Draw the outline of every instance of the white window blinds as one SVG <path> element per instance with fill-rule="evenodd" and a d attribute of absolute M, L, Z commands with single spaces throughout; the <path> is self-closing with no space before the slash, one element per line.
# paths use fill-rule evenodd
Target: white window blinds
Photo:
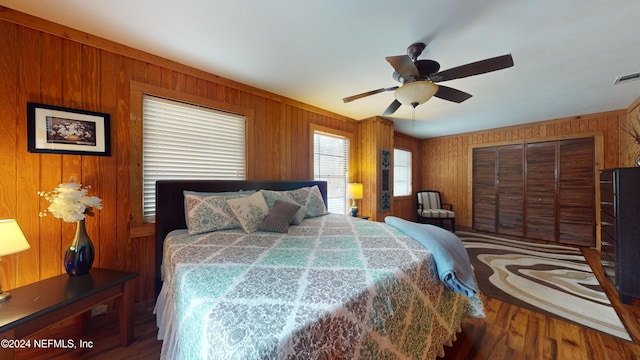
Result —
<path fill-rule="evenodd" d="M 394 177 L 393 196 L 408 196 L 412 194 L 412 175 L 411 152 L 399 149 L 394 149 L 394 170 L 393 175 Z"/>
<path fill-rule="evenodd" d="M 328 211 L 333 213 L 346 214 L 347 201 L 346 196 L 346 192 L 349 176 L 349 139 L 347 138 L 316 131 L 314 134 L 314 180 L 320 180 L 327 181 Z"/>
<path fill-rule="evenodd" d="M 143 100 L 143 215 L 146 221 L 153 221 L 155 217 L 155 181 L 162 179 L 237 179 L 241 180 L 246 178 L 245 143 L 245 117 L 243 116 L 156 97 L 144 95 Z"/>

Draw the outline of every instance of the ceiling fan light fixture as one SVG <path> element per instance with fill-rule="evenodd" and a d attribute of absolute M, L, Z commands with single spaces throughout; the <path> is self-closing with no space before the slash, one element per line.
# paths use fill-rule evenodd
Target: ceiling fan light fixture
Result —
<path fill-rule="evenodd" d="M 432 82 L 428 81 L 413 81 L 415 82 L 406 83 L 395 91 L 394 96 L 401 104 L 414 107 L 424 103 L 430 99 L 438 90 L 438 86 Z"/>

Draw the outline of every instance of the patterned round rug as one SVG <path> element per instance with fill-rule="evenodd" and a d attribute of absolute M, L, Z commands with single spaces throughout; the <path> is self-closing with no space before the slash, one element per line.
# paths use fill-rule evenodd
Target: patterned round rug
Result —
<path fill-rule="evenodd" d="M 535 311 L 547 314 L 627 340 L 632 341 L 620 319 L 580 250 L 574 247 L 526 242 L 460 231 L 456 233 L 463 242 L 469 254 L 480 290 L 484 295 Z"/>

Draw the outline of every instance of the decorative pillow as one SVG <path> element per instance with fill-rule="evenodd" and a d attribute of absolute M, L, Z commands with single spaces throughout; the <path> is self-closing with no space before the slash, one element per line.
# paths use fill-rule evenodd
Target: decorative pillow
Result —
<path fill-rule="evenodd" d="M 278 191 L 261 189 L 260 192 L 263 196 L 270 210 L 274 205 L 275 201 L 279 199 L 283 193 L 282 191 Z"/>
<path fill-rule="evenodd" d="M 261 222 L 258 229 L 265 231 L 284 233 L 288 232 L 289 225 L 299 209 L 300 205 L 294 203 L 281 200 L 276 200 L 273 206 L 267 215 Z"/>
<path fill-rule="evenodd" d="M 189 195 L 210 196 L 224 196 L 241 194 L 244 195 L 250 195 L 256 192 L 256 190 L 244 190 L 225 192 L 199 192 L 187 190 L 184 190 L 183 193 L 185 195 Z"/>
<path fill-rule="evenodd" d="M 310 187 L 306 187 L 294 190 L 286 191 L 284 193 L 300 205 L 305 207 L 307 211 L 305 217 L 305 218 L 322 216 L 328 214 L 328 212 L 321 193 L 317 185 Z"/>
<path fill-rule="evenodd" d="M 301 206 L 298 204 L 293 200 L 283 193 L 282 195 L 278 200 L 290 203 L 297 205 L 299 207 L 291 221 L 291 224 L 295 225 L 299 225 L 303 220 L 305 217 L 307 213 L 307 209 L 305 206 Z"/>
<path fill-rule="evenodd" d="M 189 221 L 188 212 L 189 208 L 187 202 L 187 196 L 190 195 L 201 197 L 213 196 L 217 196 L 242 195 L 250 195 L 256 192 L 255 190 L 242 190 L 231 192 L 199 192 L 187 190 L 183 191 L 185 210 L 185 223 L 189 226 Z M 235 228 L 239 228 L 239 222 L 237 227 Z"/>
<path fill-rule="evenodd" d="M 257 192 L 252 195 L 240 198 L 230 199 L 227 200 L 227 204 L 230 206 L 231 210 L 235 215 L 245 232 L 250 233 L 257 231 L 264 217 L 269 213 L 269 209 L 261 192 Z"/>
<path fill-rule="evenodd" d="M 276 200 L 280 200 L 298 205 L 300 205 L 281 191 L 265 190 L 260 190 L 264 197 L 269 209 L 272 209 L 274 205 Z M 300 206 L 296 213 L 291 222 L 291 224 L 297 225 L 301 223 L 304 218 L 306 214 L 307 210 L 305 206 Z"/>
<path fill-rule="evenodd" d="M 214 231 L 228 229 L 241 228 L 241 225 L 225 200 L 246 197 L 247 195 L 239 193 L 224 195 L 205 195 L 184 192 L 185 204 L 185 212 L 188 235 L 194 235 Z"/>

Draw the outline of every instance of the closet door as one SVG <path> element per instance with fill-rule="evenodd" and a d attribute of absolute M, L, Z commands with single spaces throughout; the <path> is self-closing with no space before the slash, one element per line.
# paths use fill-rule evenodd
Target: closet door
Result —
<path fill-rule="evenodd" d="M 557 187 L 556 178 L 556 152 L 557 142 L 549 142 L 533 143 L 527 144 L 526 157 L 526 229 L 525 236 L 529 238 L 551 241 L 556 241 L 556 224 L 557 214 L 556 191 Z"/>
<path fill-rule="evenodd" d="M 558 149 L 559 173 L 558 196 L 559 226 L 558 242 L 583 246 L 595 246 L 595 169 L 594 138 L 582 138 L 559 141 Z"/>
<path fill-rule="evenodd" d="M 497 233 L 519 236 L 524 236 L 524 168 L 523 164 L 524 160 L 524 153 L 522 144 L 502 146 L 497 148 L 498 169 L 497 180 Z"/>
<path fill-rule="evenodd" d="M 473 228 L 479 231 L 496 232 L 496 153 L 497 155 L 496 147 L 488 148 L 473 148 L 473 181 L 472 185 L 473 197 Z"/>

